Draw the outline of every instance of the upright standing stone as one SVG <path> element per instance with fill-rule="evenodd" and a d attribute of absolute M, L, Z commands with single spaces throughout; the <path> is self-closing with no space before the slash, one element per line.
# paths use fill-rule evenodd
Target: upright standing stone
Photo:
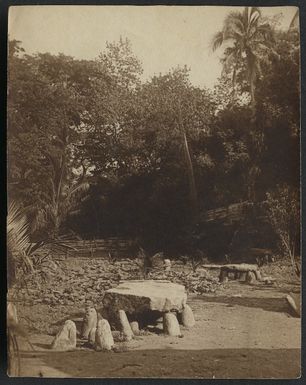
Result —
<path fill-rule="evenodd" d="M 51 349 L 62 351 L 64 351 L 71 350 L 76 348 L 76 327 L 75 323 L 71 320 L 67 320 L 57 334 L 54 339 L 51 345 Z"/>
<path fill-rule="evenodd" d="M 301 317 L 301 294 L 293 293 L 288 293 L 290 294 L 286 296 L 286 300 L 297 316 Z"/>
<path fill-rule="evenodd" d="M 130 326 L 133 334 L 135 335 L 139 335 L 140 334 L 139 325 L 137 321 L 132 321 L 131 323 L 130 321 Z"/>
<path fill-rule="evenodd" d="M 88 339 L 89 335 L 91 329 L 96 327 L 97 325 L 97 313 L 95 309 L 96 308 L 90 307 L 86 309 L 86 312 L 83 320 L 82 333 L 82 337 L 86 339 Z"/>
<path fill-rule="evenodd" d="M 255 273 L 252 271 L 248 271 L 246 278 L 246 281 L 250 284 L 251 284 L 255 283 L 256 279 Z"/>
<path fill-rule="evenodd" d="M 226 269 L 222 268 L 220 269 L 219 282 L 223 283 L 226 282 L 227 282 L 228 278 L 228 273 Z"/>
<path fill-rule="evenodd" d="M 133 333 L 130 325 L 125 312 L 124 310 L 119 310 L 119 317 L 121 328 L 121 330 L 126 340 L 126 341 L 130 341 L 133 337 Z"/>
<path fill-rule="evenodd" d="M 168 272 L 171 270 L 171 263 L 170 259 L 165 259 L 164 262 L 165 271 Z"/>
<path fill-rule="evenodd" d="M 96 350 L 100 351 L 101 350 L 111 350 L 114 345 L 114 341 L 113 337 L 109 323 L 106 319 L 103 319 L 99 320 L 97 325 L 95 337 L 95 346 Z"/>
<path fill-rule="evenodd" d="M 193 312 L 189 305 L 186 304 L 183 311 L 181 315 L 182 319 L 182 323 L 184 327 L 190 328 L 194 326 L 195 325 L 195 321 L 194 317 Z"/>
<path fill-rule="evenodd" d="M 235 280 L 239 280 L 241 275 L 241 272 L 238 271 L 234 273 L 234 278 Z"/>
<path fill-rule="evenodd" d="M 256 270 L 255 273 L 256 278 L 258 281 L 262 281 L 262 278 L 260 270 Z"/>
<path fill-rule="evenodd" d="M 93 327 L 90 331 L 88 337 L 88 343 L 93 346 L 94 346 L 95 342 L 96 331 L 96 327 Z"/>
<path fill-rule="evenodd" d="M 163 321 L 163 327 L 164 333 L 169 335 L 172 336 L 177 336 L 181 335 L 181 334 L 178 321 L 176 316 L 175 314 L 171 312 L 168 312 L 164 314 Z"/>
<path fill-rule="evenodd" d="M 7 323 L 8 325 L 13 324 L 17 324 L 18 322 L 17 311 L 16 307 L 13 303 L 9 302 L 8 301 L 7 308 Z"/>

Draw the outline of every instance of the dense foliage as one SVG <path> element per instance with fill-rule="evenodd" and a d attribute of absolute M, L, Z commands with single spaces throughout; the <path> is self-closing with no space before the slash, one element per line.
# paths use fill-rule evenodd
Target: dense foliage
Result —
<path fill-rule="evenodd" d="M 230 228 L 214 224 L 208 230 L 202 219 L 207 210 L 245 201 L 263 202 L 269 192 L 270 202 L 277 202 L 277 185 L 286 186 L 287 191 L 299 191 L 299 36 L 295 29 L 285 32 L 275 31 L 267 20 L 262 20 L 258 8 L 229 15 L 221 32 L 214 39 L 214 49 L 229 39 L 234 45 L 224 50 L 224 71 L 214 92 L 191 85 L 188 68 L 174 68 L 166 74 L 156 76 L 145 82 L 141 82 L 142 67 L 127 40 L 109 44 L 96 60 L 79 60 L 63 55 L 40 54 L 29 55 L 24 52 L 20 42 L 10 40 L 8 70 L 8 186 L 10 199 L 17 200 L 27 211 L 32 224 L 32 234 L 35 239 L 44 236 L 56 238 L 60 233 L 71 229 L 84 237 L 125 236 L 135 238 L 147 249 L 186 253 L 200 249 L 207 255 L 216 241 L 215 258 L 227 250 L 237 232 L 237 227 Z M 253 218 L 251 231 L 259 233 L 262 223 Z M 279 231 L 272 226 L 271 231 L 275 230 L 275 239 Z"/>

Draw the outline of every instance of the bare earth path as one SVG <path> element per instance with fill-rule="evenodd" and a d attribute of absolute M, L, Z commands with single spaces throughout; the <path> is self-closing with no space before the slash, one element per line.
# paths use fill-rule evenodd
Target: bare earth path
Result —
<path fill-rule="evenodd" d="M 194 311 L 196 322 L 195 327 L 190 330 L 182 328 L 183 338 L 165 336 L 161 334 L 153 334 L 136 339 L 126 345 L 129 350 L 118 353 L 97 352 L 86 349 L 69 352 L 57 353 L 49 351 L 48 346 L 53 337 L 49 336 L 32 336 L 31 338 L 38 351 L 34 352 L 26 351 L 22 352 L 22 376 L 69 377 L 155 377 L 190 378 L 297 378 L 300 374 L 300 319 L 291 315 L 285 299 L 286 291 L 273 287 L 266 287 L 261 284 L 251 286 L 236 282 L 230 282 L 226 290 L 216 295 L 189 296 L 188 302 Z"/>

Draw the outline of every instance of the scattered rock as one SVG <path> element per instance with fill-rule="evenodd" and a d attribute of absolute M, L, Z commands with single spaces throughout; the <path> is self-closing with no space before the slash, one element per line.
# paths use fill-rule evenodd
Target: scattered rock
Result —
<path fill-rule="evenodd" d="M 266 285 L 273 285 L 275 283 L 276 279 L 270 276 L 265 276 L 267 277 L 263 277 L 262 280 Z"/>

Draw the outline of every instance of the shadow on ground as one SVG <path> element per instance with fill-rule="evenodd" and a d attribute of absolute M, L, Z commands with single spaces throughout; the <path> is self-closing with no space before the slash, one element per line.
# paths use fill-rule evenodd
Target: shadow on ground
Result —
<path fill-rule="evenodd" d="M 197 299 L 206 302 L 217 303 L 221 303 L 230 305 L 235 306 L 235 305 L 254 308 L 260 308 L 266 311 L 286 313 L 291 315 L 289 306 L 285 298 L 269 298 L 247 297 L 238 297 L 218 296 L 214 297 L 208 296 L 202 296 Z M 198 300 L 193 300 L 195 303 Z"/>
<path fill-rule="evenodd" d="M 118 353 L 110 352 L 81 351 L 67 352 L 46 352 L 34 354 L 29 352 L 22 354 L 22 362 L 26 366 L 27 359 L 39 358 L 43 364 L 66 374 L 70 377 L 90 377 L 105 378 L 131 377 L 135 378 L 144 377 L 187 378 L 233 378 L 237 379 L 254 378 L 297 378 L 300 374 L 300 349 L 223 349 L 201 350 L 177 350 L 171 349 L 157 350 L 137 350 Z M 39 374 L 32 375 L 48 376 L 47 372 L 41 371 L 37 368 Z"/>

